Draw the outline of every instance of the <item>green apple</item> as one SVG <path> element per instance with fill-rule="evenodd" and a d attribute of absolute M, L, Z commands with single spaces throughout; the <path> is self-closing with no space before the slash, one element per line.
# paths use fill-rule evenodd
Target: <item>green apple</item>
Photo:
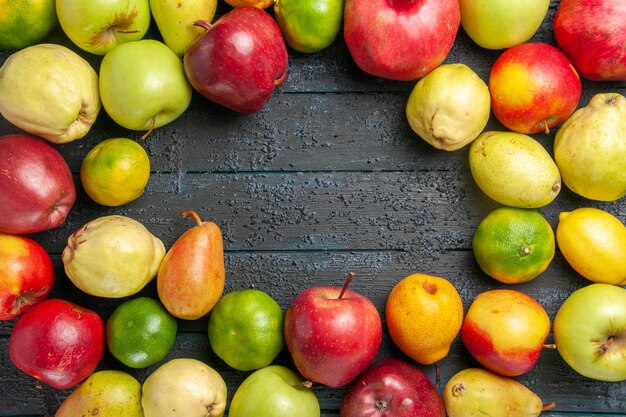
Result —
<path fill-rule="evenodd" d="M 603 381 L 626 381 L 626 288 L 602 283 L 594 283 L 573 292 L 562 304 L 555 317 L 553 327 L 555 344 L 560 355 L 575 371 L 586 377 Z"/>
<path fill-rule="evenodd" d="M 61 27 L 70 40 L 83 50 L 98 55 L 103 55 L 119 44 L 126 42 L 139 40 L 144 37 L 150 24 L 151 18 L 149 0 L 56 0 L 56 11 Z"/>
<path fill-rule="evenodd" d="M 182 61 L 164 43 L 150 39 L 120 44 L 105 55 L 101 63 L 99 88 L 103 107 L 111 119 L 123 127 L 133 130 L 151 130 L 171 122 L 180 116 L 189 106 L 192 95 L 192 89 L 185 76 Z"/>
<path fill-rule="evenodd" d="M 193 23 L 199 20 L 211 22 L 215 14 L 217 6 L 217 0 L 150 0 L 149 2 L 152 15 L 156 23 L 164 42 L 177 56 L 182 57 L 188 46 L 196 39 L 205 33 L 206 29 Z"/>
<path fill-rule="evenodd" d="M 248 376 L 238 388 L 233 397 L 230 406 L 229 417 L 320 417 L 320 408 L 318 399 L 306 382 L 291 369 L 278 365 L 273 365 L 259 369 Z"/>
<path fill-rule="evenodd" d="M 460 0 L 461 24 L 464 30 L 476 44 L 487 49 L 503 49 L 526 42 L 534 35 L 546 16 L 550 2 L 549 0 L 532 0 L 522 1 L 500 0 Z"/>

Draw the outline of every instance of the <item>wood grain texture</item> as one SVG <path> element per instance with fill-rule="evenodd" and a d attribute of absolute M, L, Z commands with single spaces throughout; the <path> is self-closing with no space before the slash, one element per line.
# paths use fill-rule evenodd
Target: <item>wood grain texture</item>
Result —
<path fill-rule="evenodd" d="M 371 77 L 356 68 L 341 37 L 327 49 L 313 55 L 289 51 L 288 76 L 268 105 L 256 115 L 233 114 L 195 94 L 190 107 L 178 120 L 153 132 L 142 144 L 150 154 L 152 174 L 144 196 L 120 208 L 105 208 L 90 201 L 79 185 L 78 172 L 82 159 L 95 144 L 108 137 L 139 138 L 143 133 L 121 129 L 103 111 L 87 137 L 69 144 L 56 146 L 74 171 L 79 197 L 65 224 L 55 230 L 31 235 L 53 256 L 57 279 L 52 296 L 67 299 L 97 311 L 105 321 L 121 300 L 90 297 L 78 290 L 65 275 L 60 255 L 70 234 L 88 221 L 107 214 L 123 214 L 139 220 L 169 247 L 193 223 L 181 217 L 184 210 L 193 209 L 204 219 L 214 221 L 223 229 L 226 264 L 226 291 L 254 287 L 268 292 L 285 311 L 294 297 L 305 288 L 316 285 L 340 285 L 348 271 L 357 273 L 351 288 L 369 297 L 383 315 L 387 295 L 397 281 L 416 271 L 446 277 L 458 288 L 466 310 L 479 292 L 508 287 L 486 276 L 478 267 L 471 251 L 471 240 L 478 222 L 499 205 L 485 196 L 472 181 L 465 148 L 451 153 L 433 149 L 410 130 L 403 110 L 414 82 L 398 82 Z M 600 415 L 607 417 L 626 415 L 626 383 L 603 383 L 581 377 L 568 367 L 554 350 L 544 350 L 534 370 L 518 378 L 547 402 L 557 401 L 556 409 L 542 415 L 554 417 Z M 0 416 L 40 416 L 54 412 L 72 390 L 54 390 L 16 369 L 8 356 L 8 340 L 16 320 L 0 322 Z M 558 253 L 546 272 L 531 282 L 512 287 L 537 298 L 552 320 L 561 303 L 574 290 L 588 284 Z M 192 321 L 180 321 L 177 342 L 168 357 L 196 357 L 215 367 L 227 381 L 230 399 L 248 373 L 233 371 L 212 353 L 206 337 L 207 317 Z M 465 62 L 487 82 L 490 67 L 501 52 L 478 48 L 461 29 L 445 63 Z M 589 201 L 564 188 L 554 202 L 539 210 L 555 228 L 559 213 L 586 205 L 607 210 L 626 223 L 626 200 L 604 203 Z M 441 361 L 439 390 L 456 371 L 476 364 L 457 338 L 448 357 Z M 336 417 L 343 390 L 315 386 L 324 417 Z M 626 83 L 583 82 L 582 108 L 595 93 L 615 91 L 626 95 Z M 157 365 L 140 371 L 124 367 L 107 352 L 98 369 L 123 369 L 143 381 Z M 551 25 L 558 1 L 553 0 L 543 25 L 532 40 L 554 43 Z M 378 358 L 394 356 L 407 360 L 385 333 Z M 533 135 L 551 152 L 555 129 L 551 133 Z M 20 132 L 0 116 L 0 134 Z M 138 295 L 157 297 L 155 282 L 150 282 Z M 72 46 L 59 29 L 48 40 Z M 295 368 L 285 349 L 275 362 Z M 98 68 L 100 59 L 74 49 Z M 486 130 L 503 130 L 502 126 L 492 117 Z M 435 366 L 421 367 L 434 380 Z M 0 51 L 0 64 L 9 56 L 9 51 Z M 219 14 L 229 8 L 220 0 Z M 159 38 L 153 27 L 148 37 Z"/>

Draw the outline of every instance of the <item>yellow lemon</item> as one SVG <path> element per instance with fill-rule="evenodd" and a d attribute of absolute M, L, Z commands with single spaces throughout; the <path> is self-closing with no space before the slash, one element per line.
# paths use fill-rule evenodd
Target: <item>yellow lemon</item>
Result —
<path fill-rule="evenodd" d="M 622 286 L 626 285 L 626 227 L 618 218 L 603 210 L 595 208 L 583 207 L 572 211 L 560 213 L 556 233 L 556 238 L 559 249 L 569 264 L 581 275 L 594 282 L 618 285 Z"/>
<path fill-rule="evenodd" d="M 488 214 L 478 226 L 473 238 L 472 247 L 478 264 L 485 273 L 501 282 L 509 284 L 520 283 L 530 281 L 545 271 L 553 259 L 555 252 L 555 237 L 552 228 L 546 219 L 537 210 L 508 207 L 501 207 Z"/>
<path fill-rule="evenodd" d="M 432 364 L 444 358 L 448 354 L 451 344 L 460 330 L 463 319 L 463 306 L 461 298 L 453 284 L 444 278 L 417 273 L 408 276 L 396 284 L 389 294 L 386 305 L 386 320 L 389 333 L 394 343 L 406 354 L 418 363 L 425 365 Z"/>
<path fill-rule="evenodd" d="M 143 194 L 150 175 L 150 160 L 144 148 L 133 140 L 125 138 L 112 138 L 103 141 L 90 150 L 81 164 L 80 173 L 81 182 L 86 192 L 95 202 L 107 206 L 120 206 L 136 199 Z"/>

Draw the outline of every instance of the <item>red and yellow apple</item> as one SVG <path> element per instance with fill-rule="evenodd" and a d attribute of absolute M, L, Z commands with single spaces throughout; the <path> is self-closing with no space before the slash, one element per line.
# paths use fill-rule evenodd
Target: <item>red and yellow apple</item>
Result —
<path fill-rule="evenodd" d="M 487 369 L 504 376 L 519 376 L 531 370 L 537 361 L 543 348 L 550 329 L 550 319 L 543 307 L 534 299 L 528 295 L 519 291 L 508 289 L 497 289 L 479 293 L 473 301 L 468 310 L 461 329 L 461 338 L 464 345 L 473 357 Z"/>
<path fill-rule="evenodd" d="M 520 133 L 531 134 L 549 130 L 566 120 L 575 110 L 581 97 L 582 85 L 577 73 L 568 58 L 554 46 L 544 43 L 536 42 L 517 45 L 506 50 L 497 58 L 492 67 L 489 78 L 489 86 L 492 110 L 498 121 L 510 130 Z"/>
<path fill-rule="evenodd" d="M 33 240 L 27 237 L 0 233 L 0 320 L 9 320 L 19 316 L 33 305 L 47 298 L 51 291 L 54 283 L 55 274 L 52 262 L 50 257 L 43 247 Z"/>

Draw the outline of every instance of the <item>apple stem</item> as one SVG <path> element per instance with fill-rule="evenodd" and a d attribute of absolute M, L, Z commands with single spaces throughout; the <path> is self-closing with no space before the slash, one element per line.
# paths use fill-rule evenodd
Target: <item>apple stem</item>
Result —
<path fill-rule="evenodd" d="M 304 387 L 305 388 L 312 388 L 313 384 L 313 382 L 308 380 L 306 380 L 294 385 L 291 386 L 294 388 Z"/>
<path fill-rule="evenodd" d="M 543 348 L 550 349 L 556 349 L 556 344 L 552 343 L 554 344 L 545 344 L 544 343 Z"/>
<path fill-rule="evenodd" d="M 212 27 L 212 24 L 209 22 L 205 20 L 198 20 L 193 23 L 194 26 L 197 26 L 205 29 L 208 30 Z"/>
<path fill-rule="evenodd" d="M 344 284 L 338 297 L 338 299 L 342 299 L 350 283 L 354 277 L 355 273 L 354 272 L 350 272 L 344 283 Z"/>
<path fill-rule="evenodd" d="M 192 216 L 196 222 L 197 226 L 202 226 L 203 224 L 202 220 L 200 218 L 196 212 L 192 210 L 188 210 L 184 212 L 183 213 L 183 218 L 187 218 L 188 216 Z"/>
<path fill-rule="evenodd" d="M 142 141 L 144 140 L 154 131 L 156 123 L 156 116 L 157 115 L 153 116 L 151 126 L 149 130 L 140 138 Z"/>
<path fill-rule="evenodd" d="M 139 33 L 140 31 L 139 29 L 127 30 L 116 29 L 116 32 L 119 33 L 124 34 L 128 34 Z"/>
<path fill-rule="evenodd" d="M 541 411 L 548 411 L 554 409 L 556 406 L 557 405 L 556 402 L 552 402 L 547 404 L 546 404 L 542 407 Z"/>
<path fill-rule="evenodd" d="M 551 133 L 550 132 L 549 126 L 548 125 L 547 120 L 544 120 L 543 122 L 546 135 L 547 134 Z"/>
<path fill-rule="evenodd" d="M 274 85 L 277 86 L 283 83 L 286 78 L 287 74 L 286 70 L 280 77 L 275 80 Z"/>

